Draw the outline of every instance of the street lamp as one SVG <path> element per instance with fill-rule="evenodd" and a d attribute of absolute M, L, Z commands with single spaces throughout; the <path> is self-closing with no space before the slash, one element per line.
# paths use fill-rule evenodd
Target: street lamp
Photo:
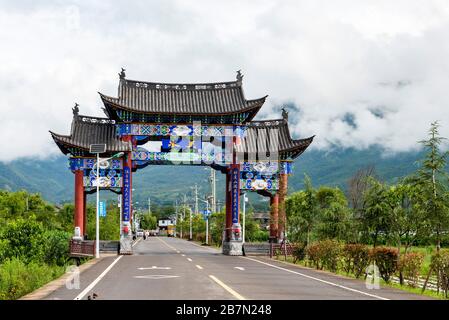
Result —
<path fill-rule="evenodd" d="M 97 154 L 97 160 L 92 168 L 94 169 L 96 165 L 96 177 L 95 181 L 96 185 L 96 258 L 100 258 L 99 251 L 99 191 L 100 181 L 99 170 L 100 156 L 99 158 L 100 153 L 106 152 L 106 144 L 90 144 L 90 153 Z M 116 157 L 120 157 L 125 153 L 121 152 L 109 158 L 103 159 L 100 161 L 106 161 Z"/>
<path fill-rule="evenodd" d="M 242 212 L 243 218 L 243 224 L 242 229 L 243 227 L 242 235 L 243 239 L 243 243 L 245 243 L 245 229 L 246 211 L 246 203 L 248 200 L 248 198 L 246 196 L 246 192 L 243 192 L 243 202 L 242 204 L 243 208 Z"/>

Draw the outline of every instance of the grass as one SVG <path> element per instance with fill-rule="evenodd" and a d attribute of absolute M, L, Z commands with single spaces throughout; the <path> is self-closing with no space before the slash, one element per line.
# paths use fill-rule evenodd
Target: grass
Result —
<path fill-rule="evenodd" d="M 380 279 L 380 285 L 388 287 L 403 290 L 411 293 L 423 295 L 442 300 L 446 300 L 441 292 L 439 294 L 434 291 L 426 289 L 423 293 L 421 287 L 412 287 L 408 285 L 401 285 L 397 283 L 391 282 L 386 282 L 382 279 Z M 409 250 L 409 252 L 421 252 L 425 253 L 425 261 L 423 264 L 422 270 L 428 271 L 430 263 L 430 258 L 434 248 L 424 247 L 420 248 L 418 247 L 414 247 L 413 250 Z M 305 261 L 299 261 L 293 262 L 293 257 L 287 255 L 287 260 L 285 260 L 285 256 L 281 255 L 277 256 L 273 258 L 280 261 L 284 261 L 312 269 L 316 269 Z M 333 272 L 326 270 L 325 271 L 349 278 L 356 279 L 355 275 L 351 273 L 348 274 L 344 271 L 339 269 L 337 272 Z M 361 278 L 357 279 L 363 281 L 361 276 Z M 427 266 L 425 264 L 427 260 Z M 427 274 L 426 272 L 421 274 Z"/>
<path fill-rule="evenodd" d="M 15 300 L 29 293 L 60 276 L 65 273 L 65 267 L 61 266 L 51 266 L 44 264 L 40 264 L 33 262 L 26 264 L 18 258 L 12 258 L 14 259 L 4 261 L 0 266 L 0 300 Z"/>

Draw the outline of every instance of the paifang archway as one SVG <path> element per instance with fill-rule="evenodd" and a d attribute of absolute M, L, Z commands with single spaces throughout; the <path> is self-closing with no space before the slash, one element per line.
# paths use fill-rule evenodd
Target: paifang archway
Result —
<path fill-rule="evenodd" d="M 313 136 L 305 139 L 292 140 L 288 127 L 288 113 L 284 110 L 280 119 L 252 121 L 268 96 L 252 100 L 246 100 L 242 87 L 243 76 L 239 70 L 235 81 L 215 83 L 176 84 L 145 82 L 127 79 L 123 68 L 119 75 L 118 98 L 100 94 L 107 118 L 100 118 L 80 115 L 78 105 L 73 108 L 73 117 L 70 135 L 62 135 L 49 131 L 62 152 L 69 156 L 70 169 L 75 177 L 75 203 L 74 226 L 79 228 L 82 236 L 86 233 L 86 194 L 95 192 L 95 177 L 93 169 L 96 159 L 89 151 L 90 144 L 106 144 L 106 151 L 100 157 L 108 158 L 120 152 L 124 154 L 118 159 L 112 159 L 100 164 L 100 187 L 120 194 L 122 198 L 120 254 L 132 254 L 132 236 L 131 232 L 132 212 L 132 177 L 134 172 L 152 164 L 206 165 L 226 175 L 226 221 L 223 254 L 242 255 L 242 243 L 239 207 L 241 190 L 253 191 L 270 198 L 271 207 L 270 224 L 270 241 L 279 241 L 284 235 L 286 218 L 284 203 L 287 191 L 288 175 L 292 173 L 292 161 L 305 151 L 313 140 Z M 150 141 L 159 143 L 159 150 L 149 150 L 141 147 Z"/>

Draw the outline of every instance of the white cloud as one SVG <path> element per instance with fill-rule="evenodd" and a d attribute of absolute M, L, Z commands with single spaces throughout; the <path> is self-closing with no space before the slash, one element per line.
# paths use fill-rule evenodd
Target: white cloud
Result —
<path fill-rule="evenodd" d="M 299 106 L 300 112 L 290 111 L 291 130 L 298 138 L 316 134 L 315 147 L 326 148 L 335 145 L 365 148 L 373 144 L 381 144 L 391 151 L 415 149 L 417 140 L 423 138 L 431 120 L 442 120 L 442 135 L 449 136 L 449 76 L 449 3 L 445 0 L 347 1 L 201 1 L 119 2 L 111 3 L 97 0 L 88 2 L 76 1 L 69 6 L 60 1 L 14 3 L 0 2 L 0 110 L 1 160 L 7 161 L 24 156 L 48 156 L 59 152 L 48 134 L 49 129 L 63 134 L 69 132 L 72 106 L 77 101 L 83 114 L 102 115 L 97 90 L 112 95 L 116 94 L 119 67 L 126 66 L 128 78 L 152 81 L 184 82 L 232 80 L 235 70 L 242 68 L 245 74 L 244 85 L 247 98 L 256 98 L 269 93 L 269 98 L 259 117 L 279 117 L 279 110 L 273 110 L 275 105 L 292 102 Z M 355 128 L 343 120 L 348 114 L 353 118 Z"/>

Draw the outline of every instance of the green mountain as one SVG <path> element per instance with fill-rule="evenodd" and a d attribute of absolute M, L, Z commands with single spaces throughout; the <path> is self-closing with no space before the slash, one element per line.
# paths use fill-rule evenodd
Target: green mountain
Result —
<path fill-rule="evenodd" d="M 330 151 L 310 150 L 306 151 L 294 164 L 294 173 L 289 179 L 289 192 L 301 189 L 305 172 L 310 176 L 314 185 L 325 185 L 338 186 L 345 189 L 348 179 L 359 169 L 370 165 L 374 166 L 377 174 L 381 179 L 392 182 L 416 170 L 415 161 L 423 156 L 419 152 L 407 152 L 388 155 L 379 147 L 372 147 L 364 150 L 344 149 Z M 133 174 L 133 202 L 140 202 L 136 206 L 147 207 L 150 196 L 152 205 L 172 205 L 177 198 L 180 202 L 186 192 L 188 201 L 193 202 L 193 187 L 196 183 L 199 187 L 199 196 L 203 198 L 206 193 L 210 192 L 210 184 L 208 179 L 211 171 L 208 167 L 186 166 L 149 166 Z M 26 189 L 31 192 L 40 192 L 46 200 L 58 203 L 72 201 L 74 181 L 72 173 L 67 169 L 67 158 L 61 156 L 45 160 L 31 159 L 18 159 L 9 163 L 0 163 L 0 188 L 10 190 Z M 256 194 L 250 194 L 250 201 L 258 209 L 267 208 L 267 200 Z M 217 200 L 223 202 L 224 176 L 217 172 Z M 102 192 L 101 198 L 116 199 L 116 195 L 110 192 Z M 95 195 L 90 195 L 87 201 L 95 201 Z"/>

